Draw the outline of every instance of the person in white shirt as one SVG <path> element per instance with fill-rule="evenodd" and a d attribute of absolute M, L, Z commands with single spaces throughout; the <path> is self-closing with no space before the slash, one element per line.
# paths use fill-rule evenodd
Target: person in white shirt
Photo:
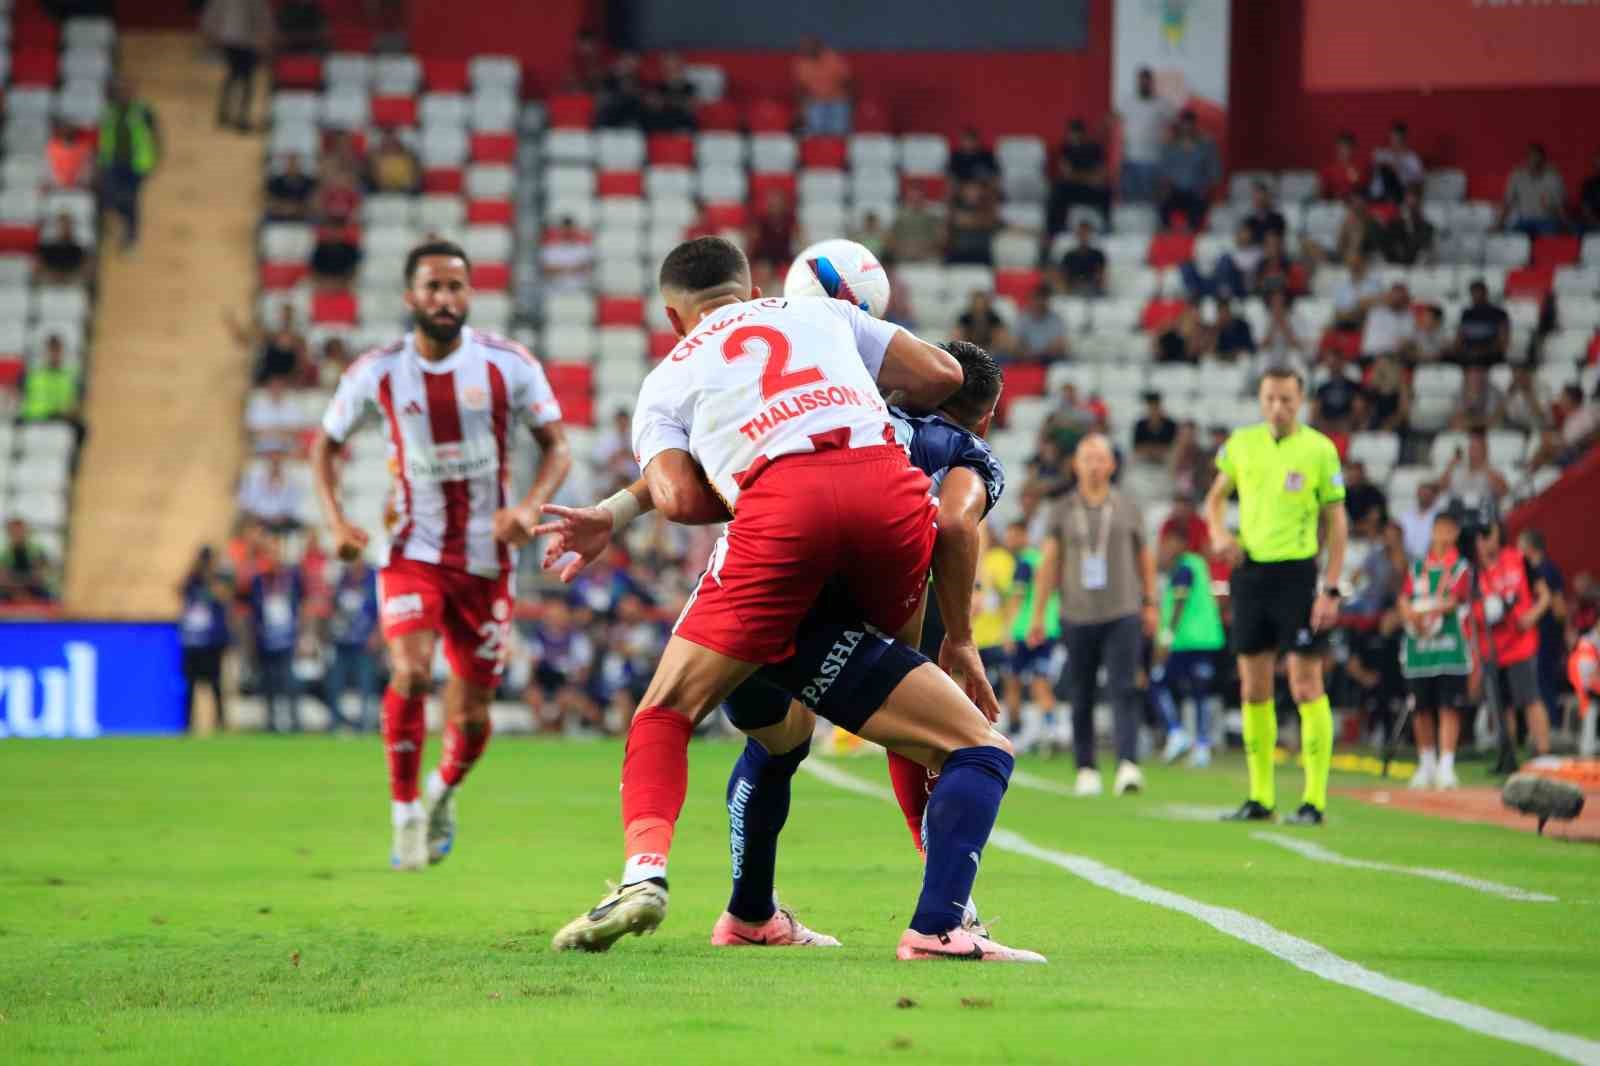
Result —
<path fill-rule="evenodd" d="M 253 392 L 247 405 L 245 416 L 245 425 L 252 438 L 255 452 L 262 453 L 273 448 L 288 447 L 294 434 L 307 426 L 308 422 L 295 399 L 288 391 L 286 378 L 269 378 L 264 387 Z"/>
<path fill-rule="evenodd" d="M 285 532 L 300 528 L 299 513 L 302 494 L 301 489 L 286 476 L 282 452 L 272 452 L 265 460 L 248 471 L 241 482 L 238 498 L 239 510 L 246 515 L 257 520 L 273 532 Z"/>
<path fill-rule="evenodd" d="M 1120 103 L 1118 112 L 1122 133 L 1122 160 L 1118 193 L 1124 202 L 1148 202 L 1155 197 L 1156 166 L 1178 112 L 1175 103 L 1156 95 L 1154 73 L 1146 66 L 1138 71 L 1135 95 Z"/>
<path fill-rule="evenodd" d="M 1406 555 L 1413 560 L 1426 557 L 1430 546 L 1432 529 L 1435 517 L 1444 509 L 1445 503 L 1441 497 L 1439 485 L 1432 482 L 1424 482 L 1417 486 L 1416 507 L 1399 515 L 1397 521 L 1401 529 Z"/>
<path fill-rule="evenodd" d="M 1374 151 L 1372 159 L 1372 175 L 1369 191 L 1370 198 L 1376 200 L 1389 200 L 1399 204 L 1403 198 L 1405 189 L 1423 182 L 1425 171 L 1420 157 L 1408 142 L 1408 128 L 1405 122 L 1396 121 L 1391 127 L 1388 141 Z"/>
<path fill-rule="evenodd" d="M 540 274 L 544 288 L 551 291 L 576 291 L 588 289 L 595 259 L 593 246 L 587 234 L 578 228 L 573 217 L 563 217 L 558 226 L 546 234 L 540 245 Z"/>
<path fill-rule="evenodd" d="M 1408 360 L 1414 353 L 1413 341 L 1416 331 L 1415 317 L 1412 311 L 1410 295 L 1404 283 L 1395 282 L 1390 288 L 1384 300 L 1368 310 L 1363 327 L 1361 353 L 1365 357 L 1392 355 Z"/>
<path fill-rule="evenodd" d="M 1349 277 L 1334 293 L 1335 325 L 1352 329 L 1361 326 L 1369 309 L 1379 301 L 1384 291 L 1382 280 L 1369 271 L 1367 258 L 1364 254 L 1357 252 L 1351 255 L 1347 261 Z"/>

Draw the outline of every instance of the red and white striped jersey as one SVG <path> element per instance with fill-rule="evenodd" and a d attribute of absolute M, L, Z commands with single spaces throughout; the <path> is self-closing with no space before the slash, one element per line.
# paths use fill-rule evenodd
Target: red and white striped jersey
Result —
<path fill-rule="evenodd" d="M 677 449 L 691 453 L 722 500 L 732 509 L 742 486 L 772 458 L 818 450 L 818 438 L 826 437 L 852 448 L 896 442 L 876 381 L 889 343 L 901 327 L 876 319 L 842 300 L 805 297 L 760 299 L 719 308 L 705 317 L 644 380 L 632 423 L 634 450 L 641 469 L 664 450 Z"/>
<path fill-rule="evenodd" d="M 510 548 L 494 540 L 491 521 L 496 510 L 508 504 L 510 427 L 513 416 L 533 428 L 560 420 L 561 412 L 541 366 L 524 347 L 493 335 L 464 327 L 460 346 L 444 360 L 429 363 L 418 355 L 413 335 L 362 356 L 346 370 L 321 425 L 330 439 L 339 444 L 370 417 L 382 416 L 387 437 L 389 469 L 393 478 L 390 513 L 391 557 L 430 563 L 493 578 L 515 565 Z"/>

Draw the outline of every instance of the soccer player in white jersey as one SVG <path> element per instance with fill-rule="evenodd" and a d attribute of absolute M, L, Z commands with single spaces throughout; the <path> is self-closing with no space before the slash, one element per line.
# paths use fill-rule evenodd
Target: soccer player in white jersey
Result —
<path fill-rule="evenodd" d="M 571 465 L 555 397 L 539 364 L 522 346 L 466 326 L 471 301 L 470 263 L 459 245 L 433 240 L 414 249 L 405 261 L 406 300 L 415 325 L 400 341 L 362 356 L 345 372 L 312 449 L 312 463 L 318 499 L 340 557 L 353 558 L 365 549 L 370 535 L 347 520 L 336 491 L 335 452 L 369 418 L 382 419 L 393 481 L 389 511 L 390 558 L 380 572 L 381 621 L 391 660 L 391 681 L 383 701 L 383 730 L 389 770 L 394 838 L 391 863 L 396 869 L 419 870 L 447 856 L 455 838 L 455 791 L 489 742 L 489 707 L 501 676 L 511 622 L 516 549 L 530 540 L 541 506 L 555 493 Z M 441 760 L 419 799 L 419 774 L 426 731 L 425 709 L 436 643 L 441 637 L 452 675 L 444 693 L 445 722 Z M 513 422 L 529 425 L 542 453 L 532 487 L 520 502 L 508 502 Z"/>
<path fill-rule="evenodd" d="M 886 634 L 917 634 L 936 530 L 928 480 L 898 445 L 879 391 L 901 390 L 910 405 L 932 408 L 961 386 L 961 365 L 948 353 L 838 299 L 760 299 L 743 252 L 724 239 L 704 236 L 678 246 L 661 265 L 660 284 L 670 320 L 682 340 L 643 383 L 632 433 L 649 500 L 625 489 L 603 503 L 619 523 L 648 505 L 685 524 L 731 521 L 679 620 L 631 725 L 621 776 L 625 861 L 621 886 L 556 933 L 553 948 L 604 951 L 623 935 L 654 930 L 666 916 L 668 852 L 687 789 L 687 745 L 693 725 L 761 666 L 791 654 L 797 629 L 825 584 L 835 580 L 872 627 Z M 961 927 L 962 911 L 1013 767 L 1008 745 L 950 677 L 929 662 L 907 676 L 891 701 L 860 725 L 861 734 L 943 773 L 927 812 L 927 854 L 922 895 L 897 952 L 901 958 L 957 957 L 978 960 L 1043 961 L 1041 956 L 1004 947 Z M 789 751 L 799 743 L 793 722 L 748 730 L 769 751 Z"/>

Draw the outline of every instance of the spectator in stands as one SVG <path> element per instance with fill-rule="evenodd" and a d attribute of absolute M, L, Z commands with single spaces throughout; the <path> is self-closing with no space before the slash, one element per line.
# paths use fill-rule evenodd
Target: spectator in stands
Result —
<path fill-rule="evenodd" d="M 422 190 L 422 169 L 416 154 L 402 142 L 393 128 L 384 131 L 377 147 L 370 155 L 368 161 L 368 184 L 375 192 L 413 195 Z"/>
<path fill-rule="evenodd" d="M 642 90 L 638 75 L 639 55 L 632 51 L 622 51 L 610 63 L 602 80 L 595 111 L 595 125 L 602 128 L 638 128 L 641 124 L 643 115 Z"/>
<path fill-rule="evenodd" d="M 1069 354 L 1067 323 L 1050 307 L 1051 288 L 1041 283 L 1033 292 L 1025 308 L 1018 314 L 1014 332 L 1016 357 L 1027 361 L 1049 362 L 1067 358 Z"/>
<path fill-rule="evenodd" d="M 1268 233 L 1275 233 L 1281 238 L 1286 234 L 1286 221 L 1284 215 L 1274 205 L 1270 187 L 1264 182 L 1258 181 L 1253 184 L 1251 192 L 1252 203 L 1250 212 L 1241 220 L 1241 224 L 1248 230 L 1252 244 L 1260 245 Z"/>
<path fill-rule="evenodd" d="M 52 124 L 51 135 L 46 147 L 46 154 L 51 184 L 59 188 L 76 188 L 85 186 L 90 179 L 95 148 L 94 140 L 87 130 L 69 125 L 63 120 L 57 119 Z"/>
<path fill-rule="evenodd" d="M 968 308 L 958 317 L 954 339 L 970 342 L 986 349 L 999 358 L 1015 350 L 1015 344 L 1002 317 L 993 309 L 991 293 L 981 290 L 975 290 L 970 294 Z"/>
<path fill-rule="evenodd" d="M 658 81 L 646 86 L 643 98 L 642 127 L 645 133 L 693 132 L 698 126 L 694 110 L 695 88 L 685 75 L 683 61 L 676 52 L 668 52 L 661 56 Z"/>
<path fill-rule="evenodd" d="M 1367 428 L 1376 431 L 1403 433 L 1408 429 L 1412 398 L 1412 389 L 1398 356 L 1390 354 L 1377 358 L 1372 366 L 1367 390 L 1371 406 L 1371 417 Z"/>
<path fill-rule="evenodd" d="M 1421 184 L 1425 176 L 1424 168 L 1420 157 L 1409 144 L 1409 132 L 1407 124 L 1396 120 L 1391 127 L 1388 141 L 1373 152 L 1368 195 L 1372 200 L 1387 200 L 1397 203 L 1401 201 L 1406 188 Z"/>
<path fill-rule="evenodd" d="M 1215 143 L 1199 129 L 1195 113 L 1187 109 L 1181 112 L 1172 138 L 1162 152 L 1157 171 L 1161 202 L 1160 210 L 1163 226 L 1173 227 L 1175 215 L 1183 215 L 1189 230 L 1198 232 L 1203 226 L 1212 196 L 1221 175 L 1221 168 Z"/>
<path fill-rule="evenodd" d="M 1355 251 L 1346 260 L 1348 276 L 1334 294 L 1334 328 L 1355 331 L 1363 327 L 1368 310 L 1380 302 L 1384 294 L 1382 280 L 1370 271 L 1367 255 Z"/>
<path fill-rule="evenodd" d="M 53 334 L 46 337 L 43 358 L 30 363 L 25 373 L 18 416 L 23 422 L 59 422 L 71 426 L 80 443 L 85 432 L 80 407 L 80 383 L 78 370 L 66 363 L 64 346 L 61 337 Z"/>
<path fill-rule="evenodd" d="M 580 229 L 572 216 L 562 216 L 558 225 L 545 233 L 539 249 L 541 282 L 546 291 L 570 292 L 575 291 L 587 291 L 590 285 L 595 255 L 589 235 Z"/>
<path fill-rule="evenodd" d="M 1342 614 L 1376 621 L 1394 607 L 1405 571 L 1404 553 L 1398 528 L 1389 523 L 1383 507 L 1374 507 L 1365 512 L 1359 520 L 1352 513 L 1349 517 L 1351 532 L 1349 554 L 1352 591 L 1341 607 Z M 1371 656 L 1375 661 L 1398 660 L 1398 646 L 1393 646 L 1387 656 Z M 1364 689 L 1378 687 L 1378 678 L 1370 677 L 1357 679 Z M 1363 656 L 1361 666 L 1373 666 Z"/>
<path fill-rule="evenodd" d="M 1476 279 L 1469 286 L 1470 304 L 1462 311 L 1458 327 L 1454 358 L 1464 366 L 1488 366 L 1505 361 L 1510 339 L 1510 318 L 1504 310 L 1490 302 L 1487 285 L 1482 279 Z"/>
<path fill-rule="evenodd" d="M 247 404 L 245 416 L 245 427 L 251 438 L 253 451 L 258 454 L 287 452 L 293 448 L 296 434 L 307 427 L 307 421 L 294 397 L 288 391 L 289 376 L 278 375 L 267 379 L 263 387 L 253 391 Z"/>
<path fill-rule="evenodd" d="M 952 264 L 969 264 L 990 265 L 992 261 L 992 242 L 999 225 L 998 215 L 992 198 L 980 182 L 967 181 L 959 185 L 948 215 L 945 250 L 945 262 Z"/>
<path fill-rule="evenodd" d="M 280 547 L 274 537 L 263 540 L 259 569 L 250 582 L 247 600 L 256 655 L 257 687 L 264 704 L 267 730 L 278 733 L 283 728 L 280 712 L 286 712 L 289 731 L 298 732 L 302 729 L 299 712 L 299 683 L 294 670 L 294 659 L 304 618 L 305 589 L 302 575 L 297 567 L 282 562 Z"/>
<path fill-rule="evenodd" d="M 792 68 L 805 133 L 809 135 L 844 136 L 850 132 L 852 76 L 848 61 L 816 36 L 808 36 L 802 41 L 800 52 L 793 61 Z"/>
<path fill-rule="evenodd" d="M 528 687 L 526 698 L 542 731 L 577 733 L 587 728 L 598 731 L 601 727 L 599 714 L 585 692 L 596 655 L 593 640 L 574 624 L 573 613 L 564 601 L 550 600 L 542 604 L 539 617 L 528 637 L 528 656 L 533 666 L 534 685 Z"/>
<path fill-rule="evenodd" d="M 1513 364 L 1511 384 L 1501 408 L 1505 425 L 1527 433 L 1539 434 L 1549 422 L 1552 404 L 1548 391 L 1537 379 L 1534 366 L 1530 361 Z"/>
<path fill-rule="evenodd" d="M 298 154 L 291 153 L 285 159 L 282 171 L 275 173 L 267 180 L 265 215 L 266 221 L 304 222 L 310 219 L 313 199 L 317 186 L 315 177 L 305 172 L 301 158 Z"/>
<path fill-rule="evenodd" d="M 1433 258 L 1435 228 L 1423 213 L 1420 186 L 1412 186 L 1406 190 L 1402 204 L 1387 224 L 1383 227 L 1381 244 L 1384 258 L 1391 264 L 1410 266 L 1430 262 Z"/>
<path fill-rule="evenodd" d="M 61 210 L 55 217 L 49 232 L 41 238 L 37 251 L 37 278 L 41 283 L 60 285 L 76 284 L 84 280 L 90 257 L 88 249 L 78 237 L 73 214 Z"/>
<path fill-rule="evenodd" d="M 1447 505 L 1436 482 L 1424 481 L 1417 485 L 1415 504 L 1411 509 L 1398 515 L 1397 522 L 1401 529 L 1404 549 L 1409 559 L 1423 559 L 1429 550 L 1434 519 Z"/>
<path fill-rule="evenodd" d="M 1504 423 L 1505 393 L 1492 383 L 1487 368 L 1482 366 L 1468 366 L 1463 374 L 1462 385 L 1450 423 L 1451 429 L 1458 431 L 1499 428 Z"/>
<path fill-rule="evenodd" d="M 1104 294 L 1107 261 L 1104 253 L 1093 245 L 1095 231 L 1093 225 L 1086 220 L 1080 220 L 1076 227 L 1077 244 L 1064 253 L 1059 266 L 1060 285 L 1066 294 L 1082 296 L 1099 296 Z"/>
<path fill-rule="evenodd" d="M 1368 478 L 1365 464 L 1361 461 L 1352 459 L 1344 462 L 1343 473 L 1346 491 L 1345 505 L 1348 518 L 1353 525 L 1374 517 L 1379 524 L 1387 523 L 1389 517 L 1387 499 L 1383 490 Z"/>
<path fill-rule="evenodd" d="M 1047 213 L 1047 234 L 1051 236 L 1065 230 L 1073 207 L 1080 206 L 1091 208 L 1100 214 L 1103 226 L 1110 227 L 1110 191 L 1104 146 L 1087 136 L 1085 124 L 1081 118 L 1074 118 L 1068 123 L 1066 136 L 1051 162 L 1052 183 Z"/>
<path fill-rule="evenodd" d="M 951 180 L 959 185 L 971 182 L 976 182 L 992 190 L 998 181 L 999 169 L 997 159 L 993 151 L 984 145 L 977 130 L 968 126 L 961 132 L 956 148 L 950 154 L 947 167 Z"/>
<path fill-rule="evenodd" d="M 1403 282 L 1396 281 L 1389 288 L 1383 300 L 1373 305 L 1366 314 L 1362 330 L 1360 353 L 1365 358 L 1390 355 L 1409 360 L 1414 354 L 1412 343 L 1416 329 L 1415 317 L 1412 311 L 1409 291 Z"/>
<path fill-rule="evenodd" d="M 792 206 L 784 193 L 775 189 L 767 193 L 761 211 L 750 225 L 746 237 L 748 256 L 752 265 L 769 269 L 779 276 L 787 269 L 794 255 L 797 224 Z"/>
<path fill-rule="evenodd" d="M 1561 404 L 1562 411 L 1553 411 L 1555 427 L 1542 435 L 1539 446 L 1525 465 L 1532 471 L 1549 464 L 1565 467 L 1585 454 L 1589 448 L 1600 442 L 1600 383 L 1585 402 L 1580 402 L 1574 409 L 1568 400 Z M 1581 401 L 1581 389 L 1577 397 Z"/>
<path fill-rule="evenodd" d="M 591 465 L 596 484 L 603 486 L 625 486 L 640 476 L 632 445 L 632 408 L 622 407 L 614 411 L 610 427 L 596 437 L 591 459 Z"/>
<path fill-rule="evenodd" d="M 1252 356 L 1256 353 L 1257 347 L 1249 321 L 1235 315 L 1232 304 L 1226 299 L 1218 299 L 1216 306 L 1216 320 L 1213 328 L 1214 338 L 1211 350 L 1218 358 L 1231 363 L 1244 356 Z"/>
<path fill-rule="evenodd" d="M 1474 505 L 1487 500 L 1498 502 L 1508 495 L 1510 490 L 1509 481 L 1489 461 L 1487 435 L 1483 429 L 1474 429 L 1469 433 L 1465 450 L 1458 446 L 1437 482 L 1441 492 L 1452 498 Z"/>
<path fill-rule="evenodd" d="M 568 84 L 571 90 L 578 93 L 595 94 L 601 91 L 607 67 L 600 42 L 594 31 L 585 29 L 577 33 L 574 45 L 573 73 Z"/>
<path fill-rule="evenodd" d="M 279 377 L 287 379 L 298 376 L 306 356 L 307 345 L 304 335 L 296 325 L 294 307 L 286 301 L 278 307 L 278 323 L 270 330 L 258 325 L 245 326 L 230 310 L 223 311 L 223 321 L 237 345 L 251 357 L 254 363 L 253 380 L 258 386 Z"/>
<path fill-rule="evenodd" d="M 1310 347 L 1301 335 L 1294 319 L 1288 292 L 1280 288 L 1269 292 L 1266 296 L 1268 323 L 1260 344 L 1260 352 L 1274 363 L 1294 362 L 1298 365 L 1305 362 Z"/>
<path fill-rule="evenodd" d="M 1132 431 L 1132 444 L 1135 457 L 1148 463 L 1164 463 L 1168 459 L 1178 436 L 1178 424 L 1164 410 L 1162 393 L 1151 390 L 1143 393 L 1142 398 L 1146 406 L 1144 415 L 1136 421 Z"/>
<path fill-rule="evenodd" d="M 1205 471 L 1208 458 L 1201 441 L 1197 424 L 1190 419 L 1179 422 L 1177 435 L 1169 452 L 1167 463 L 1168 473 L 1177 496 L 1189 501 L 1192 514 L 1192 499 L 1205 489 L 1200 480 Z"/>
<path fill-rule="evenodd" d="M 366 170 L 363 144 L 358 142 L 352 131 L 337 131 L 321 153 L 318 163 L 320 180 L 325 181 L 337 173 L 357 181 Z"/>
<path fill-rule="evenodd" d="M 327 46 L 327 19 L 318 0 L 286 0 L 277 6 L 277 34 L 275 43 L 280 51 L 288 53 L 325 51 Z"/>
<path fill-rule="evenodd" d="M 1328 354 L 1325 378 L 1313 392 L 1313 424 L 1325 434 L 1348 433 L 1361 387 L 1359 375 L 1336 350 Z"/>
<path fill-rule="evenodd" d="M 1354 254 L 1368 257 L 1380 254 L 1384 247 L 1385 230 L 1382 223 L 1372 212 L 1366 199 L 1358 194 L 1351 194 L 1346 200 L 1346 211 L 1338 233 L 1334 254 L 1337 260 L 1346 261 Z"/>
<path fill-rule="evenodd" d="M 6 523 L 6 542 L 0 558 L 0 603 L 48 602 L 54 598 L 54 565 L 45 552 L 30 538 L 27 524 L 22 518 L 12 517 Z"/>
<path fill-rule="evenodd" d="M 111 94 L 102 115 L 99 145 L 103 206 L 122 218 L 124 226 L 123 248 L 129 250 L 137 244 L 139 224 L 139 198 L 142 185 L 158 164 L 162 150 L 160 129 L 154 111 L 146 101 L 138 97 L 131 82 L 120 77 L 113 82 Z"/>
<path fill-rule="evenodd" d="M 1534 143 L 1529 146 L 1529 155 L 1524 165 L 1513 170 L 1508 180 L 1498 223 L 1499 227 L 1512 228 L 1535 237 L 1563 232 L 1565 226 L 1565 186 L 1560 172 L 1549 164 L 1543 144 Z"/>
<path fill-rule="evenodd" d="M 1346 131 L 1340 133 L 1336 139 L 1334 159 L 1320 171 L 1320 196 L 1326 200 L 1344 200 L 1352 193 L 1360 191 L 1364 184 L 1364 176 L 1362 168 L 1356 157 L 1356 140 L 1352 133 Z"/>
<path fill-rule="evenodd" d="M 221 50 L 227 66 L 227 73 L 220 89 L 217 108 L 217 125 L 247 132 L 253 127 L 250 118 L 256 66 L 271 42 L 273 16 L 269 0 L 207 0 L 200 27 L 208 42 Z"/>
<path fill-rule="evenodd" d="M 903 200 L 899 206 L 889 231 L 888 250 L 897 263 L 937 262 L 943 255 L 945 235 L 945 223 L 942 215 L 930 206 L 921 186 L 911 182 L 906 187 Z"/>
<path fill-rule="evenodd" d="M 344 338 L 336 334 L 326 337 L 323 341 L 321 351 L 316 355 L 315 365 L 307 365 L 298 377 L 299 381 L 309 387 L 333 388 L 338 379 L 354 360 Z"/>
<path fill-rule="evenodd" d="M 1413 359 L 1419 364 L 1439 361 L 1452 351 L 1454 342 L 1445 325 L 1443 308 L 1438 303 L 1421 306 L 1420 321 L 1414 331 L 1412 339 Z"/>
<path fill-rule="evenodd" d="M 202 684 L 210 687 L 214 704 L 215 723 L 220 728 L 226 728 L 227 722 L 222 682 L 222 658 L 232 639 L 227 610 L 234 594 L 229 577 L 218 572 L 213 547 L 202 547 L 178 591 L 182 603 L 179 621 L 179 632 L 182 651 L 182 671 L 186 685 L 186 713 L 192 730 L 194 726 L 195 697 Z"/>
<path fill-rule="evenodd" d="M 1080 397 L 1077 387 L 1074 383 L 1068 382 L 1061 387 L 1057 405 L 1041 429 L 1041 440 L 1047 442 L 1052 446 L 1060 462 L 1065 455 L 1070 455 L 1084 435 L 1093 430 L 1097 421 L 1094 411 Z"/>
<path fill-rule="evenodd" d="M 1160 526 L 1159 537 L 1176 536 L 1185 544 L 1185 550 L 1204 554 L 1209 551 L 1209 535 L 1205 520 L 1198 512 L 1191 493 L 1180 490 L 1174 497 L 1171 510 Z M 1196 428 L 1194 422 L 1186 421 L 1180 425 L 1180 442 L 1187 436 L 1191 441 L 1195 439 Z"/>
<path fill-rule="evenodd" d="M 859 224 L 849 234 L 850 238 L 863 246 L 881 261 L 884 257 L 890 241 L 890 234 L 884 227 L 877 212 L 869 210 L 864 213 Z"/>
<path fill-rule="evenodd" d="M 1242 221 L 1235 227 L 1233 248 L 1219 255 L 1209 275 L 1202 273 L 1196 261 L 1191 259 L 1180 265 L 1180 276 L 1190 301 L 1198 301 L 1210 296 L 1223 299 L 1244 297 L 1252 288 L 1251 280 L 1262 258 L 1262 251 L 1253 237 L 1250 227 Z"/>
<path fill-rule="evenodd" d="M 1529 527 L 1518 535 L 1518 548 L 1523 554 L 1531 582 L 1543 581 L 1550 594 L 1549 608 L 1538 619 L 1539 648 L 1536 661 L 1541 698 L 1555 725 L 1560 726 L 1562 719 L 1561 692 L 1566 673 L 1567 646 L 1566 637 L 1566 620 L 1569 614 L 1569 604 L 1564 577 L 1548 553 L 1545 535 L 1541 530 Z"/>
<path fill-rule="evenodd" d="M 1152 339 L 1153 358 L 1161 363 L 1182 363 L 1195 364 L 1212 349 L 1214 335 L 1201 317 L 1196 305 L 1188 303 L 1176 320 Z"/>
<path fill-rule="evenodd" d="M 279 450 L 268 453 L 263 461 L 250 468 L 242 478 L 238 498 L 238 505 L 242 513 L 273 533 L 286 533 L 300 529 L 299 514 L 302 493 L 298 486 L 286 476 L 283 452 Z"/>
<path fill-rule="evenodd" d="M 1147 66 L 1137 71 L 1135 95 L 1120 105 L 1118 116 L 1122 134 L 1122 156 L 1118 193 L 1124 202 L 1148 202 L 1156 199 L 1157 168 L 1177 111 L 1172 102 L 1156 94 L 1153 73 Z"/>
<path fill-rule="evenodd" d="M 1305 275 L 1287 252 L 1283 235 L 1270 229 L 1264 235 L 1257 258 L 1253 260 L 1254 265 L 1247 275 L 1247 292 L 1266 298 L 1273 292 L 1281 290 L 1292 296 L 1304 294 Z M 1234 255 L 1237 262 L 1240 251 L 1235 249 Z"/>
<path fill-rule="evenodd" d="M 1594 169 L 1581 185 L 1578 203 L 1579 221 L 1584 230 L 1588 231 L 1600 228 L 1600 152 L 1597 152 L 1593 161 Z"/>
<path fill-rule="evenodd" d="M 909 285 L 903 282 L 897 273 L 891 272 L 890 278 L 891 282 L 890 299 L 883 316 L 885 321 L 892 322 L 914 333 L 918 328 L 917 320 L 909 294 Z"/>
<path fill-rule="evenodd" d="M 324 226 L 318 230 L 309 265 L 313 281 L 323 289 L 340 289 L 348 287 L 360 263 L 363 253 L 357 242 L 357 233 L 347 226 Z"/>
<path fill-rule="evenodd" d="M 346 170 L 342 166 L 329 169 L 325 178 L 318 183 L 315 200 L 316 216 L 320 223 L 331 226 L 344 226 L 353 222 L 362 200 L 362 188 L 355 174 Z M 377 173 L 375 169 L 369 176 L 376 181 Z"/>
<path fill-rule="evenodd" d="M 376 572 L 368 565 L 364 557 L 359 556 L 345 565 L 332 591 L 327 631 L 334 651 L 324 676 L 324 693 L 330 713 L 329 730 L 336 722 L 364 732 L 376 730 L 378 723 L 378 676 L 383 643 L 379 625 L 380 609 Z M 353 720 L 343 712 L 343 696 L 353 690 L 357 699 L 357 712 Z"/>

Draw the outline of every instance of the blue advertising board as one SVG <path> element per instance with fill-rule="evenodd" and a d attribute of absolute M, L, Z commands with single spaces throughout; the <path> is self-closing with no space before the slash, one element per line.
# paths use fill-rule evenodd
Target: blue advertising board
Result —
<path fill-rule="evenodd" d="M 17 621 L 0 623 L 0 738 L 88 738 L 107 735 L 180 733 L 186 730 L 185 694 L 178 631 L 175 623 Z"/>

